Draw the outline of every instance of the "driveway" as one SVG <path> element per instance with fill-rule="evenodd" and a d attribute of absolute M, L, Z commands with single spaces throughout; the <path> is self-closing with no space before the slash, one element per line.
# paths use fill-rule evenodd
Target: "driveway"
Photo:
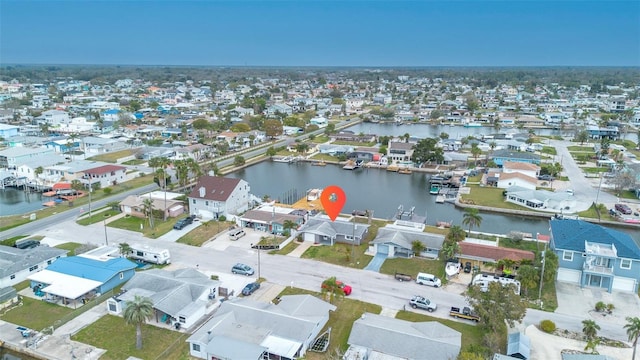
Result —
<path fill-rule="evenodd" d="M 366 270 L 373 271 L 378 273 L 380 269 L 387 257 L 385 254 L 376 254 L 372 259 L 368 265 L 363 269 Z"/>

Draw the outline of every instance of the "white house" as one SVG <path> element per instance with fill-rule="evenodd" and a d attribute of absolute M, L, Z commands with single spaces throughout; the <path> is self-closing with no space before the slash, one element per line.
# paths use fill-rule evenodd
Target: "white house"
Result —
<path fill-rule="evenodd" d="M 188 197 L 189 209 L 191 215 L 197 215 L 209 219 L 217 219 L 221 216 L 229 217 L 246 211 L 249 207 L 249 198 L 250 186 L 245 180 L 212 176 L 202 176 Z"/>
<path fill-rule="evenodd" d="M 507 173 L 504 172 L 499 175 L 496 187 L 506 189 L 513 186 L 517 186 L 525 189 L 532 190 L 536 189 L 537 182 L 536 178 L 517 172 Z"/>
<path fill-rule="evenodd" d="M 107 187 L 121 183 L 127 180 L 126 173 L 127 168 L 122 166 L 108 164 L 83 171 L 83 176 L 80 181 L 84 184 L 94 186 L 94 184 L 99 183 L 101 188 Z"/>
<path fill-rule="evenodd" d="M 323 128 L 327 126 L 328 125 L 328 121 L 326 118 L 322 117 L 315 117 L 311 119 L 310 119 L 309 123 L 312 125 L 316 125 L 321 128 Z"/>
<path fill-rule="evenodd" d="M 38 118 L 39 122 L 47 123 L 47 124 L 55 126 L 62 124 L 68 124 L 71 120 L 69 115 L 67 112 L 58 110 L 49 110 L 42 113 L 40 117 Z"/>
<path fill-rule="evenodd" d="M 519 162 L 505 161 L 503 164 L 503 173 L 507 174 L 512 173 L 520 173 L 529 177 L 536 179 L 540 172 L 541 167 L 535 164 Z"/>
<path fill-rule="evenodd" d="M 20 249 L 8 246 L 0 245 L 0 288 L 11 286 L 26 280 L 29 275 L 42 270 L 52 263 L 57 259 L 61 257 L 66 257 L 66 250 L 45 246 L 40 246 L 30 249 Z"/>

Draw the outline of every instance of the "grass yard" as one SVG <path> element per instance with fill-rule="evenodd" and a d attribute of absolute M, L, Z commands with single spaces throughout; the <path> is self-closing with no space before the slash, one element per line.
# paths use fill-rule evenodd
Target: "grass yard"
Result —
<path fill-rule="evenodd" d="M 121 317 L 111 315 L 107 315 L 72 336 L 72 340 L 95 346 L 108 351 L 99 358 L 103 360 L 124 360 L 131 356 L 142 359 L 189 359 L 189 349 L 186 341 L 186 335 L 178 332 L 146 324 L 142 326 L 143 346 L 141 350 L 136 350 L 136 325 L 127 325 Z M 175 346 L 170 352 L 164 353 L 170 346 Z"/>
<path fill-rule="evenodd" d="M 598 214 L 594 205 L 592 204 L 589 209 L 585 210 L 577 214 L 581 217 L 586 218 L 598 219 Z M 616 221 L 616 218 L 611 216 L 608 211 L 608 210 L 604 204 L 600 204 L 600 209 L 599 207 L 601 219 L 602 220 Z"/>
<path fill-rule="evenodd" d="M 470 349 L 484 346 L 482 341 L 483 335 L 482 331 L 478 326 L 470 324 L 444 319 L 434 317 L 424 314 L 417 313 L 410 311 L 399 311 L 395 317 L 398 319 L 414 322 L 419 322 L 436 321 L 455 330 L 460 332 L 462 334 L 461 345 L 461 351 L 470 351 Z"/>
<path fill-rule="evenodd" d="M 615 192 L 611 191 L 611 193 L 621 198 L 628 199 L 638 199 L 638 197 L 636 196 L 634 191 L 628 190 L 624 190 L 621 192 Z"/>
<path fill-rule="evenodd" d="M 79 224 L 84 226 L 100 222 L 110 217 L 122 213 L 118 210 L 108 209 L 108 210 L 95 213 L 90 217 L 83 218 L 75 222 Z"/>
<path fill-rule="evenodd" d="M 531 251 L 535 252 L 540 251 L 544 248 L 544 243 L 539 243 L 535 241 L 515 240 L 508 238 L 499 238 L 499 246 L 509 248 Z M 540 247 L 538 250 L 538 245 Z"/>
<path fill-rule="evenodd" d="M 438 259 L 429 259 L 414 257 L 409 259 L 397 258 L 386 259 L 380 270 L 380 273 L 394 275 L 396 272 L 410 275 L 415 278 L 418 272 L 423 272 L 433 274 L 442 279 L 446 279 L 445 272 L 445 265 L 443 261 Z"/>
<path fill-rule="evenodd" d="M 369 263 L 373 256 L 365 255 L 364 253 L 368 247 L 368 243 L 364 243 L 358 246 L 356 245 L 354 250 L 352 245 L 340 243 L 337 243 L 332 246 L 326 246 L 322 245 L 318 246 L 313 246 L 303 253 L 302 258 L 312 259 L 342 266 L 352 267 L 362 269 Z M 354 255 L 352 260 L 352 254 Z"/>
<path fill-rule="evenodd" d="M 325 327 L 320 333 L 324 332 L 327 328 L 331 327 L 331 333 L 329 346 L 326 353 L 317 353 L 309 351 L 305 354 L 305 359 L 312 360 L 318 360 L 327 359 L 329 355 L 335 354 L 337 349 L 343 352 L 348 348 L 347 342 L 350 334 L 353 323 L 360 318 L 363 313 L 367 312 L 377 314 L 381 312 L 381 306 L 343 297 L 334 300 L 333 304 L 337 307 L 336 311 L 330 313 L 329 320 Z M 320 293 L 294 288 L 286 287 L 278 296 L 302 294 L 310 294 L 322 299 L 322 295 Z"/>
<path fill-rule="evenodd" d="M 312 159 L 317 160 L 322 160 L 326 161 L 337 162 L 339 161 L 338 157 L 332 156 L 328 154 L 323 154 L 317 153 L 319 154 L 315 154 Z"/>
<path fill-rule="evenodd" d="M 120 151 L 107 153 L 98 155 L 88 158 L 88 160 L 100 161 L 112 163 L 116 163 L 117 160 L 121 158 L 133 155 L 135 153 L 130 149 Z"/>
<path fill-rule="evenodd" d="M 594 147 L 592 146 L 568 146 L 567 149 L 571 152 L 587 152 L 594 153 Z"/>
<path fill-rule="evenodd" d="M 475 185 L 469 185 L 470 189 L 471 189 L 469 194 L 461 196 L 461 202 L 470 204 L 517 210 L 531 210 L 505 201 L 503 194 L 504 189 L 489 187 L 482 187 Z"/>
<path fill-rule="evenodd" d="M 286 255 L 290 253 L 297 248 L 300 244 L 294 240 L 295 241 L 292 241 L 284 247 L 279 250 L 273 250 L 269 252 L 269 254 L 276 255 Z"/>
<path fill-rule="evenodd" d="M 318 135 L 311 139 L 310 140 L 310 141 L 317 144 L 324 143 L 328 141 L 329 141 L 329 137 L 326 135 Z"/>
<path fill-rule="evenodd" d="M 126 161 L 121 164 L 125 165 L 140 165 L 146 163 L 146 161 L 141 159 L 135 159 L 127 161 Z"/>
<path fill-rule="evenodd" d="M 332 144 L 339 145 L 345 145 L 360 146 L 371 147 L 377 144 L 375 143 L 377 142 L 368 142 L 348 141 L 341 141 L 335 140 L 337 141 L 332 142 Z"/>
<path fill-rule="evenodd" d="M 610 171 L 611 170 L 607 167 L 580 167 L 580 169 L 584 172 L 588 174 L 592 174 L 605 173 Z"/>
<path fill-rule="evenodd" d="M 555 148 L 550 146 L 543 146 L 542 150 L 541 151 L 542 153 L 552 155 L 557 155 L 557 152 Z"/>
<path fill-rule="evenodd" d="M 5 321 L 30 328 L 39 331 L 54 325 L 55 321 L 71 313 L 73 309 L 43 301 L 23 296 L 22 301 L 23 305 L 12 309 L 3 314 L 0 318 Z"/>
<path fill-rule="evenodd" d="M 201 246 L 207 241 L 218 234 L 227 231 L 230 226 L 235 224 L 232 222 L 223 222 L 211 220 L 212 221 L 202 221 L 202 224 L 198 227 L 190 231 L 178 239 L 177 242 L 193 246 Z"/>
<path fill-rule="evenodd" d="M 72 256 L 75 255 L 75 250 L 78 248 L 83 246 L 83 244 L 72 242 L 67 242 L 69 243 L 65 243 L 55 246 L 55 247 L 59 249 L 67 250 L 69 251 L 68 256 Z"/>
<path fill-rule="evenodd" d="M 17 236 L 13 237 L 0 241 L 0 245 L 9 246 L 14 246 L 16 241 L 25 238 L 29 236 L 27 235 L 19 235 L 21 236 Z"/>
<path fill-rule="evenodd" d="M 148 223 L 148 219 L 139 218 L 132 216 L 124 217 L 108 223 L 107 226 L 112 227 L 119 228 L 131 231 L 141 232 L 146 237 L 153 238 L 157 238 L 172 230 L 173 226 L 177 220 L 170 218 L 166 221 L 159 219 L 154 219 L 154 228 L 151 228 Z M 142 230 L 140 229 L 142 224 Z"/>

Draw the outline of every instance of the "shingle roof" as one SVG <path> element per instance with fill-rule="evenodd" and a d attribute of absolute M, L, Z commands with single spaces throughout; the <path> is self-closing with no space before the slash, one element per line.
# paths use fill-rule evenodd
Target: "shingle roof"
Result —
<path fill-rule="evenodd" d="M 572 251 L 585 252 L 585 241 L 603 244 L 612 244 L 616 247 L 618 257 L 633 259 L 640 259 L 640 248 L 628 234 L 605 227 L 580 220 L 566 219 L 552 219 L 550 223 L 554 249 L 570 250 Z"/>
<path fill-rule="evenodd" d="M 522 170 L 537 171 L 541 168 L 537 165 L 528 163 L 516 162 L 507 161 L 503 163 L 503 168 L 507 169 Z"/>
<path fill-rule="evenodd" d="M 467 242 L 464 241 L 459 243 L 461 256 L 472 256 L 478 258 L 489 259 L 497 261 L 501 259 L 509 259 L 514 261 L 518 261 L 526 259 L 531 260 L 535 259 L 535 254 L 530 251 L 486 245 Z"/>
<path fill-rule="evenodd" d="M 201 176 L 192 192 L 189 194 L 189 198 L 202 198 L 214 201 L 226 201 L 238 185 L 242 179 L 211 176 Z M 200 188 L 204 188 L 204 197 L 200 197 Z"/>
<path fill-rule="evenodd" d="M 418 232 L 402 231 L 395 229 L 380 228 L 375 239 L 370 243 L 375 244 L 382 244 L 389 243 L 408 249 L 412 249 L 412 243 L 414 240 L 418 240 L 428 248 L 435 249 L 440 249 L 444 241 L 444 237 L 445 236 Z"/>
<path fill-rule="evenodd" d="M 88 174 L 103 174 L 118 171 L 126 170 L 126 167 L 115 165 L 104 165 L 98 167 L 85 170 L 84 172 Z"/>
<path fill-rule="evenodd" d="M 46 260 L 54 258 L 58 256 L 66 256 L 67 250 L 58 249 L 46 246 L 40 246 L 30 249 L 19 249 L 12 247 L 0 245 L 0 279 L 28 268 L 34 265 L 42 263 Z"/>

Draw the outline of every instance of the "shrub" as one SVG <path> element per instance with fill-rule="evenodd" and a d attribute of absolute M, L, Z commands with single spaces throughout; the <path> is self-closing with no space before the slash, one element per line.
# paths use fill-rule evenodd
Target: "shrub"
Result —
<path fill-rule="evenodd" d="M 610 315 L 612 312 L 615 308 L 614 304 L 610 303 L 606 305 L 606 306 L 607 311 Z"/>
<path fill-rule="evenodd" d="M 541 330 L 547 333 L 552 333 L 556 330 L 556 326 L 554 322 L 550 320 L 542 320 L 539 325 Z"/>
<path fill-rule="evenodd" d="M 600 301 L 595 304 L 595 310 L 599 312 L 600 312 L 604 311 L 607 306 L 603 301 Z"/>
<path fill-rule="evenodd" d="M 226 216 L 222 215 L 220 217 L 219 215 L 218 221 L 223 222 L 227 221 L 226 220 Z"/>
<path fill-rule="evenodd" d="M 219 280 L 219 275 L 211 275 L 211 280 Z"/>

